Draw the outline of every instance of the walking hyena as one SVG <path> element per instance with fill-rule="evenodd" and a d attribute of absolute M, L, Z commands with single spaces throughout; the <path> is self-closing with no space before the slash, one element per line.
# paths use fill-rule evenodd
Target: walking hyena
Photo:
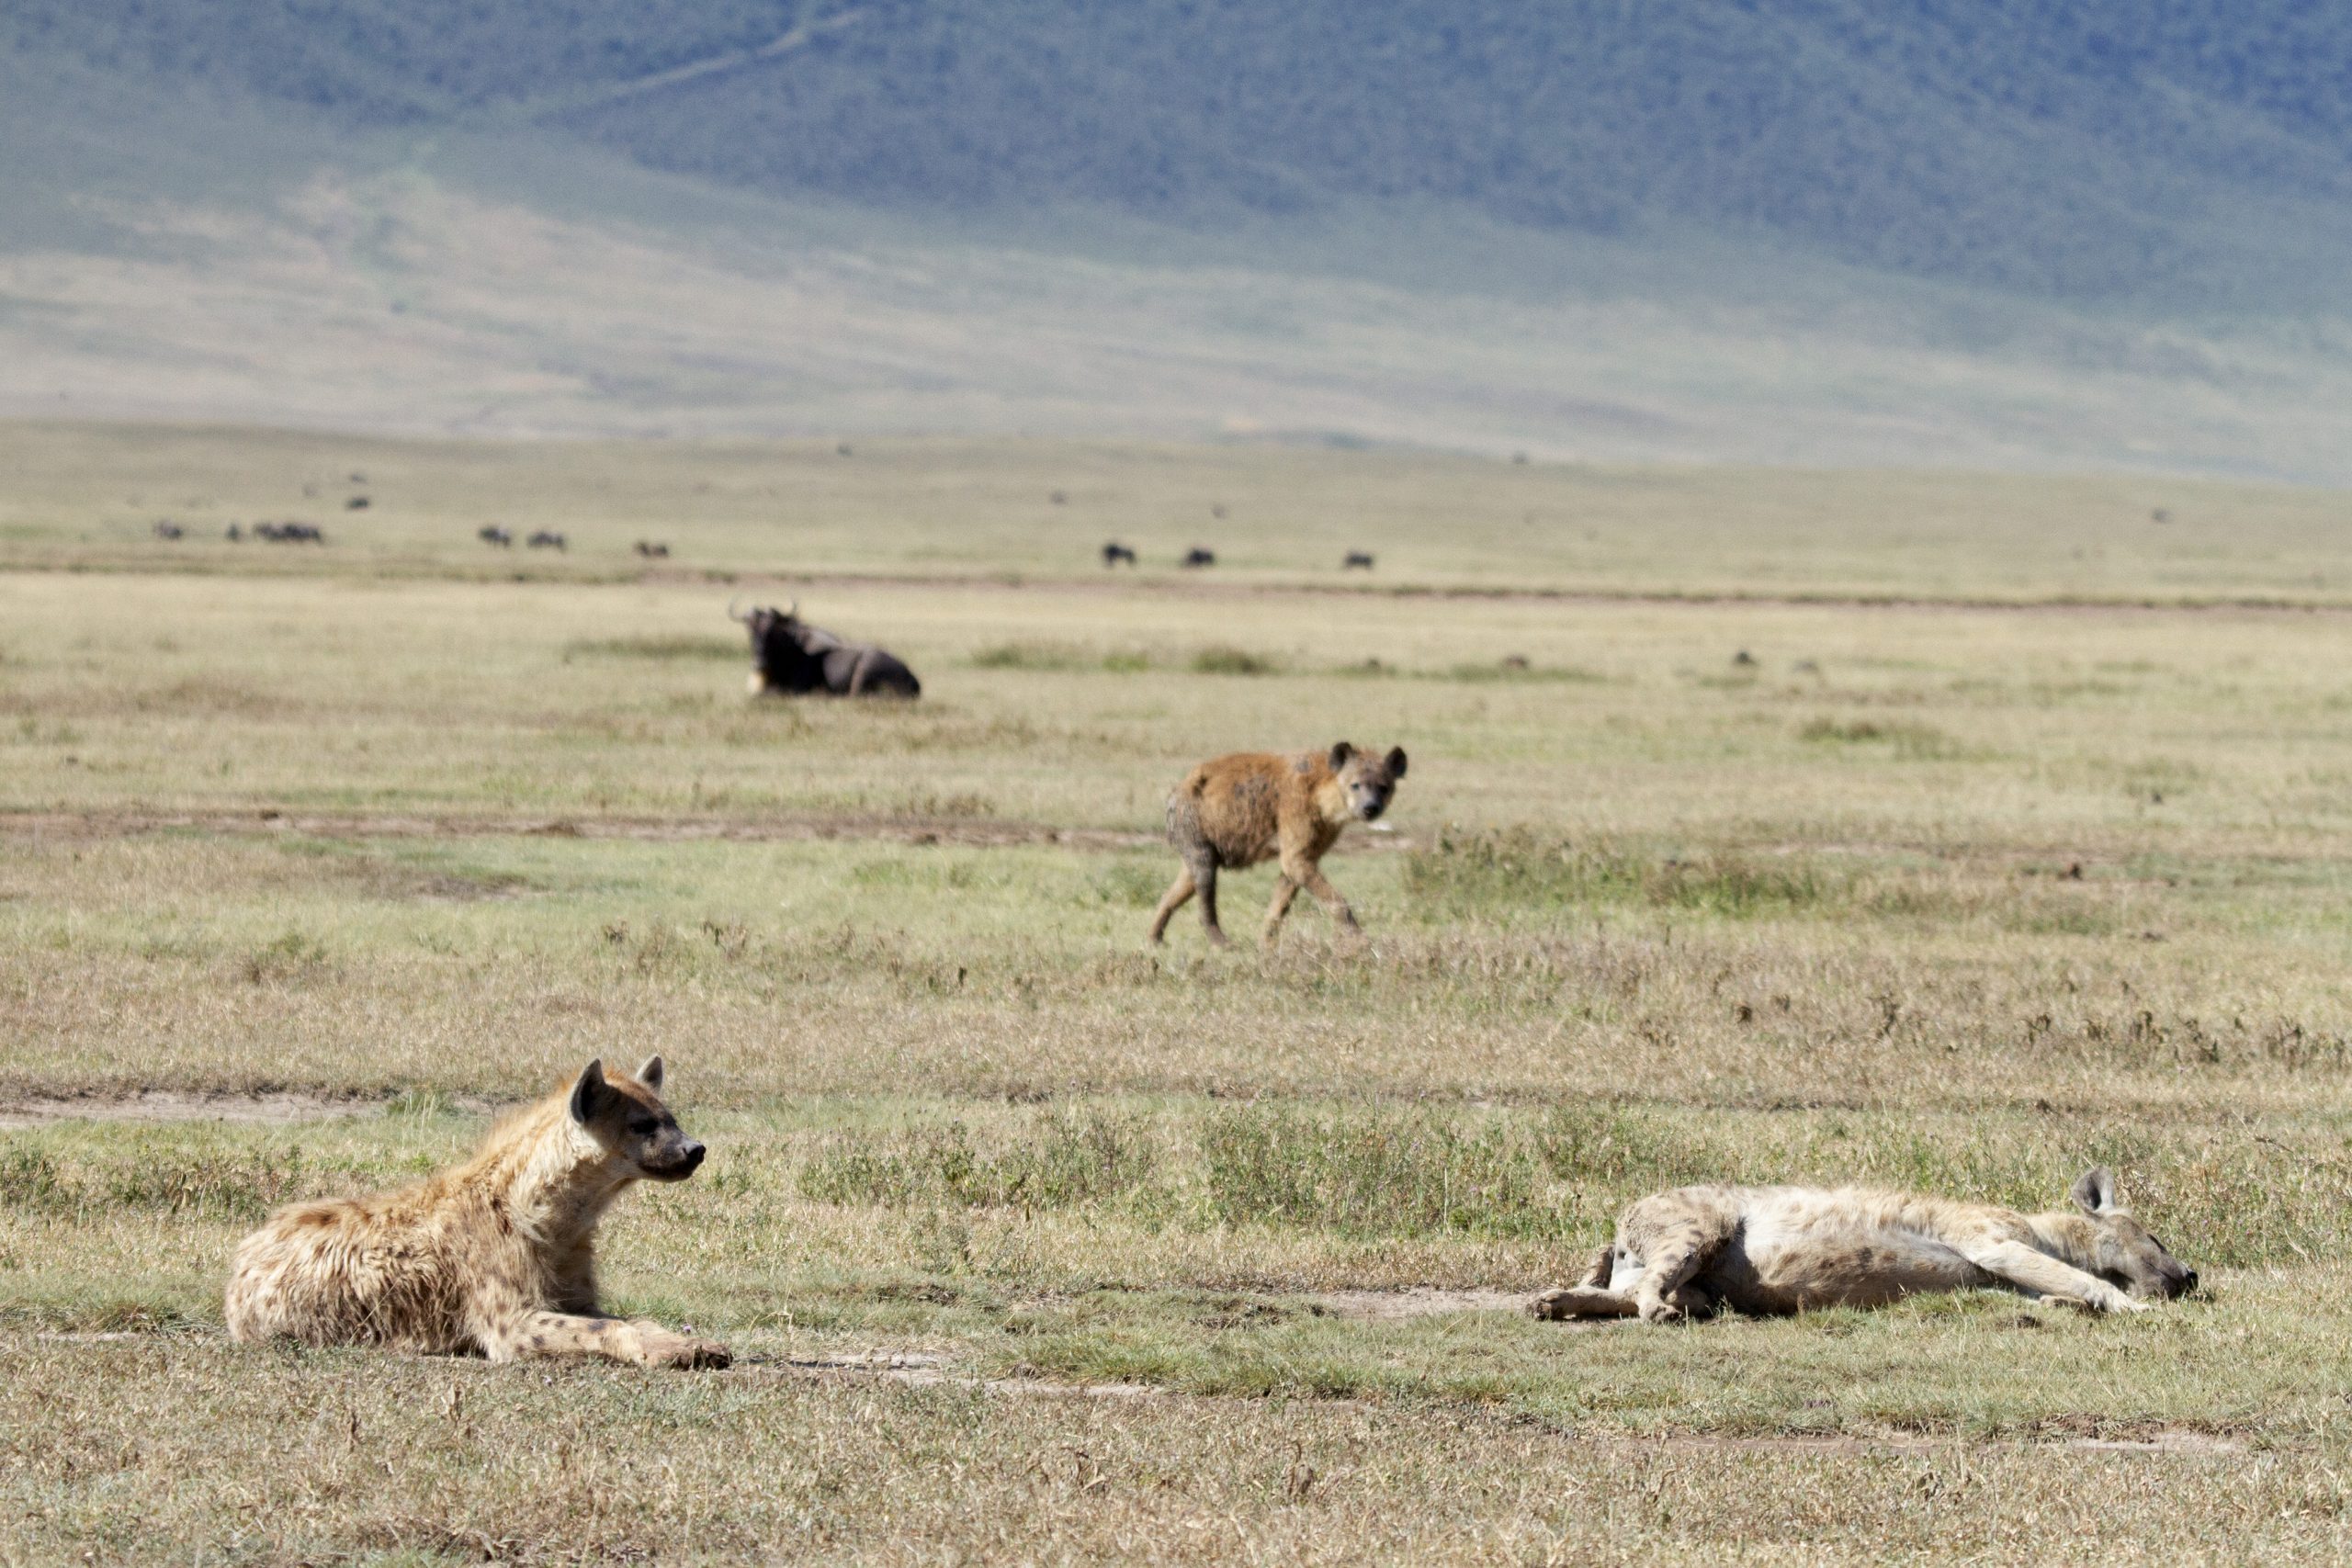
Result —
<path fill-rule="evenodd" d="M 1227 944 L 1216 909 L 1217 871 L 1244 868 L 1278 856 L 1280 870 L 1262 936 L 1269 946 L 1300 888 L 1310 891 L 1351 934 L 1361 931 L 1350 908 L 1318 866 L 1349 821 L 1378 819 L 1407 770 L 1408 758 L 1400 747 L 1379 758 L 1341 740 L 1326 752 L 1229 754 L 1195 766 L 1168 800 L 1169 835 L 1185 867 L 1155 911 L 1148 940 L 1159 943 L 1172 914 L 1197 893 L 1206 934 L 1214 946 Z"/>
<path fill-rule="evenodd" d="M 371 1344 L 429 1353 L 477 1353 L 498 1359 L 586 1354 L 650 1366 L 724 1367 L 730 1358 L 723 1345 L 667 1331 L 653 1322 L 610 1319 L 598 1311 L 593 1231 L 611 1202 L 637 1179 L 684 1180 L 703 1163 L 704 1145 L 685 1136 L 659 1097 L 664 1065 L 657 1055 L 631 1079 L 606 1077 L 593 1060 L 570 1088 L 507 1120 L 470 1160 L 406 1189 L 366 1198 L 303 1203 L 282 1210 L 240 1245 L 226 1292 L 226 1321 L 232 1337 L 243 1342 L 285 1337 L 313 1345 Z"/>
<path fill-rule="evenodd" d="M 1692 1187 L 1657 1194 L 1633 1204 L 1620 1219 L 1613 1245 L 1600 1255 L 1582 1283 L 1539 1295 L 1528 1309 L 1540 1318 L 1639 1316 L 1649 1323 L 1708 1315 L 1719 1307 L 1763 1316 L 1831 1306 L 1876 1307 L 1913 1294 L 2002 1286 L 2044 1301 L 2106 1313 L 2144 1311 L 2149 1299 L 2174 1298 L 2196 1288 L 2197 1277 L 2118 1203 L 2112 1173 L 2097 1167 L 2081 1177 L 2069 1193 L 2076 1210 L 2028 1215 L 1996 1206 L 1871 1189 Z"/>

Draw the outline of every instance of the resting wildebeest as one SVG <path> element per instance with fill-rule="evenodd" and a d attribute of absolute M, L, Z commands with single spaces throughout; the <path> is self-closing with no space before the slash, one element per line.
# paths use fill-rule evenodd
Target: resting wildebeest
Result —
<path fill-rule="evenodd" d="M 539 530 L 531 534 L 526 542 L 528 547 L 533 548 L 553 547 L 561 552 L 567 551 L 567 540 L 563 534 L 548 530 Z"/>
<path fill-rule="evenodd" d="M 796 599 L 789 609 L 758 608 L 741 615 L 730 602 L 729 616 L 747 626 L 756 663 L 748 683 L 751 694 L 920 696 L 920 682 L 901 660 L 876 645 L 845 641 L 835 634 L 797 619 Z"/>
<path fill-rule="evenodd" d="M 635 553 L 643 558 L 667 558 L 671 552 L 666 543 L 639 539 L 634 545 Z"/>
<path fill-rule="evenodd" d="M 477 533 L 477 537 L 485 544 L 503 548 L 512 547 L 514 537 L 510 532 L 494 525 L 481 527 Z"/>
<path fill-rule="evenodd" d="M 1204 547 L 1195 547 L 1187 552 L 1181 563 L 1186 569 L 1202 569 L 1215 566 L 1216 558 L 1213 551 Z"/>
<path fill-rule="evenodd" d="M 1351 551 L 1346 554 L 1343 562 L 1343 570 L 1374 570 L 1374 558 L 1370 552 Z"/>
<path fill-rule="evenodd" d="M 175 541 L 182 539 L 185 530 L 181 525 L 169 520 L 159 520 L 153 524 L 152 530 L 155 536 L 162 539 Z"/>
<path fill-rule="evenodd" d="M 1132 567 L 1137 564 L 1137 557 L 1135 549 L 1114 541 L 1106 543 L 1101 551 L 1104 567 L 1110 569 L 1123 563 Z"/>

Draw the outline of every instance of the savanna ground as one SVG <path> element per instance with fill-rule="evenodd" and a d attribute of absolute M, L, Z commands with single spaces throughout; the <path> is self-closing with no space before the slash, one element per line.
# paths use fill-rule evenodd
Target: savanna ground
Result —
<path fill-rule="evenodd" d="M 2333 495 L 2124 481 L 1568 469 L 1370 454 L 919 445 L 458 448 L 240 434 L 15 426 L 0 443 L 0 1562 L 746 1559 L 1564 1562 L 1628 1558 L 2302 1561 L 2345 1555 L 2352 1312 L 2346 1305 L 2352 713 Z M 233 1241 L 277 1202 L 401 1180 L 469 1147 L 496 1106 L 658 1050 L 712 1162 L 693 1182 L 626 1200 L 605 1235 L 611 1302 L 729 1339 L 737 1367 L 696 1376 L 229 1347 L 218 1292 Z M 2041 1208 L 2102 1160 L 2207 1288 L 2127 1323 L 2060 1316 L 2004 1294 L 1672 1331 L 1533 1324 L 1511 1300 L 1577 1271 L 1627 1198 L 1688 1179 L 1874 1179 Z M 1156 842 L 1160 797 L 1201 755 L 1350 739 L 1412 752 L 1391 835 L 1358 831 L 1328 866 L 1371 932 L 1356 952 L 1302 900 L 1277 951 L 1207 954 L 1190 910 L 1158 953 L 1139 938 L 1174 862 Z M 797 595 L 816 620 L 887 640 L 924 677 L 918 705 L 751 705 L 728 594 Z M 486 522 L 566 528 L 569 553 L 492 552 L 471 535 Z M 226 544 L 224 524 L 320 520 L 325 547 Z M 1253 936 L 1269 878 L 1234 878 L 1227 926 Z M 1146 549 L 1146 570 L 1107 579 L 1090 555 L 1108 536 Z M 1225 558 L 1205 579 L 1168 565 L 1193 542 Z"/>

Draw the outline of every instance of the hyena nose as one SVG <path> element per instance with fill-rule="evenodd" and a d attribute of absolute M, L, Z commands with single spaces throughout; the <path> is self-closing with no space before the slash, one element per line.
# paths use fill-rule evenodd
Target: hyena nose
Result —
<path fill-rule="evenodd" d="M 688 1172 L 698 1168 L 703 1161 L 707 1152 L 705 1145 L 698 1142 L 689 1141 L 683 1149 L 680 1162 Z"/>
<path fill-rule="evenodd" d="M 2196 1290 L 2199 1282 L 2199 1276 L 2193 1269 L 2186 1271 L 2181 1281 L 2180 1293 L 2188 1293 Z"/>

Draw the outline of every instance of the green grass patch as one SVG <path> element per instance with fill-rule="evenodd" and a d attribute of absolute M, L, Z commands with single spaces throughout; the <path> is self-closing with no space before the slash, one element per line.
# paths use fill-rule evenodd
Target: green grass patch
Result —
<path fill-rule="evenodd" d="M 1264 676 L 1283 673 L 1283 662 L 1270 655 L 1257 653 L 1228 645 L 1211 645 L 1196 649 L 1185 666 L 1194 674 L 1227 676 Z"/>
<path fill-rule="evenodd" d="M 1059 1210 L 1129 1196 L 1155 1180 L 1152 1152 L 1136 1119 L 1102 1111 L 1056 1113 L 1038 1120 L 1021 1141 L 987 1153 L 978 1149 L 963 1122 L 881 1139 L 866 1136 L 830 1139 L 801 1168 L 797 1182 L 802 1194 L 820 1201 L 911 1208 L 935 1205 Z"/>
<path fill-rule="evenodd" d="M 1952 736 L 1934 727 L 1917 722 L 1883 719 L 1839 720 L 1825 716 L 1807 721 L 1795 731 L 1799 739 L 1812 745 L 1881 748 L 1893 756 L 1905 761 L 1943 761 L 1958 759 L 1969 753 Z"/>
<path fill-rule="evenodd" d="M 1845 897 L 1851 878 L 1804 860 L 1766 861 L 1726 852 L 1709 852 L 1689 858 L 1654 853 L 1607 840 L 1577 840 L 1526 827 L 1464 832 L 1446 829 L 1432 847 L 1412 851 L 1406 864 L 1407 893 L 1428 914 L 1453 917 L 1608 904 L 1633 904 L 1737 919 L 1808 910 Z"/>
<path fill-rule="evenodd" d="M 1046 640 L 1013 640 L 988 645 L 976 651 L 968 661 L 974 669 L 995 671 L 1022 671 L 1072 673 L 1083 672 L 1134 673 L 1150 668 L 1150 656 L 1138 649 L 1107 650 L 1079 643 Z"/>
<path fill-rule="evenodd" d="M 750 655 L 742 640 L 684 635 L 574 639 L 563 645 L 562 659 L 567 662 L 579 658 L 636 660 L 657 661 L 708 661 L 748 662 Z"/>

